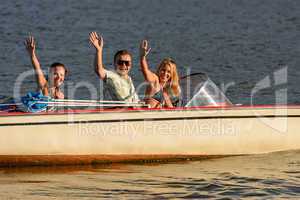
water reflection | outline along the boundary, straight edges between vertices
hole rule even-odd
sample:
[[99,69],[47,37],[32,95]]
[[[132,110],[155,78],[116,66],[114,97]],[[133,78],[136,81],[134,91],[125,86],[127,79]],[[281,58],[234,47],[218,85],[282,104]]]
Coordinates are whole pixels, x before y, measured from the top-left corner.
[[230,157],[188,162],[160,164],[145,164],[134,165],[130,164],[122,165],[110,165],[59,167],[52,167],[12,169],[2,169],[0,173],[0,197],[21,197],[23,194],[26,198],[31,199],[50,197],[58,197],[62,199],[97,198],[127,198],[131,199],[152,198],[238,198],[259,198],[274,197],[279,198],[294,197],[300,195],[300,187],[299,183],[300,179],[300,151],[290,151],[259,155]]

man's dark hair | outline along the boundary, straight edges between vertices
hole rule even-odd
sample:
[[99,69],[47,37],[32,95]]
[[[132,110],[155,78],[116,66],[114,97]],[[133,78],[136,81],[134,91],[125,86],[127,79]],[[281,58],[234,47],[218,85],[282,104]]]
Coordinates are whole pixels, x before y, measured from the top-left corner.
[[114,63],[116,63],[117,58],[122,55],[129,55],[132,59],[132,57],[131,53],[127,50],[119,50],[119,52],[118,50],[114,56]]

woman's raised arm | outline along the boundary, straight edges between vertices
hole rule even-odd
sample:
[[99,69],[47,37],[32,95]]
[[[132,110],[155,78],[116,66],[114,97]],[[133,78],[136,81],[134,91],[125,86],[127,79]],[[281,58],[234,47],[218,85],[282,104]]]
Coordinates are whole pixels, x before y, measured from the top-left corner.
[[144,77],[147,82],[149,82],[154,83],[152,82],[158,81],[158,79],[157,75],[150,70],[148,65],[146,57],[149,53],[151,49],[152,48],[148,48],[148,41],[146,40],[142,40],[140,46],[140,61],[141,69],[143,73]]

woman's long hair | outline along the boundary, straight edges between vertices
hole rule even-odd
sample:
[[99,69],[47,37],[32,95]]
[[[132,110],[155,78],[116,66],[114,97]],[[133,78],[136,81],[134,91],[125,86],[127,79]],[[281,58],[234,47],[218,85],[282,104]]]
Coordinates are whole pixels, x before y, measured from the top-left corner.
[[173,93],[172,95],[177,96],[177,98],[180,94],[179,78],[178,76],[176,63],[170,58],[165,58],[160,64],[157,71],[157,75],[159,76],[159,73],[162,68],[167,65],[168,66],[171,68],[171,77],[169,81],[168,80],[168,84]]

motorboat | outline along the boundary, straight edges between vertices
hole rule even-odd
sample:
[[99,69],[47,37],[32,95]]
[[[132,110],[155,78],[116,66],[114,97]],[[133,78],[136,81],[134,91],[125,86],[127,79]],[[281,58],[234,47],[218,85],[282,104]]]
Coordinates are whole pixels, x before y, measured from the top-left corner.
[[58,165],[124,162],[170,159],[192,159],[210,157],[256,154],[297,149],[300,149],[300,135],[298,131],[300,120],[300,106],[294,105],[238,105],[232,104],[211,80],[206,75],[196,79],[202,83],[194,87],[194,91],[190,91],[186,88],[181,91],[187,97],[182,99],[181,106],[174,108],[148,108],[144,103],[130,103],[106,101],[74,100],[66,100],[50,102],[51,109],[41,112],[32,113],[19,110],[1,110],[0,115],[0,166],[4,167],[9,166]]

